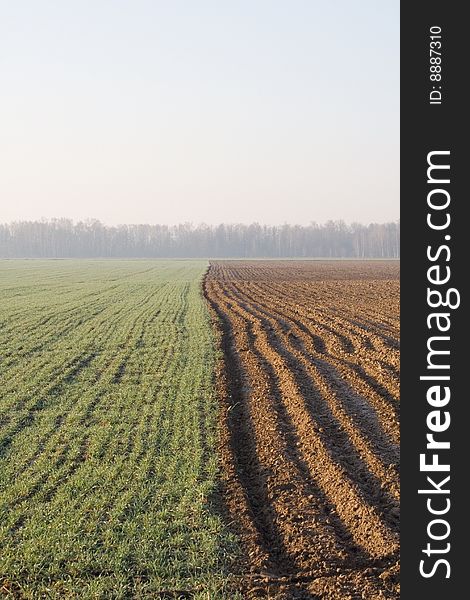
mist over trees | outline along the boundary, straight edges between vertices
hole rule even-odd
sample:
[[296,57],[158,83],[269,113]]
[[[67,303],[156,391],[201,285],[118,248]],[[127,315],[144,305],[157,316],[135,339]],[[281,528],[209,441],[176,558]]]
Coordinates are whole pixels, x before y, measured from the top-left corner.
[[349,225],[341,221],[329,221],[323,224],[267,226],[257,224],[221,224],[216,226],[184,224],[174,226],[141,224],[131,225],[107,226],[96,220],[88,220],[75,223],[67,219],[54,219],[46,221],[21,221],[0,225],[0,258],[118,258],[197,258],[201,257],[266,258],[310,257],[333,258],[399,258],[400,235],[399,222],[366,225],[355,223]]

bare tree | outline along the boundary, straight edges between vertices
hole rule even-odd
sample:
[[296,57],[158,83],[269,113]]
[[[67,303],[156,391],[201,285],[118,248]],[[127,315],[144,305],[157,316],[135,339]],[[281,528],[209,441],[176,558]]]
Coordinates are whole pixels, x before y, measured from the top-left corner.
[[55,219],[47,221],[23,221],[0,225],[0,258],[41,257],[196,257],[285,258],[290,257],[353,258],[398,258],[400,254],[400,239],[399,222],[366,225],[355,223],[348,225],[342,221],[329,221],[323,225],[313,222],[305,226],[295,225],[269,226],[257,224],[222,224],[215,226],[204,224],[196,226],[186,223],[171,227],[164,225],[121,225],[117,227],[108,227],[96,220],[81,221],[76,223],[66,219]]

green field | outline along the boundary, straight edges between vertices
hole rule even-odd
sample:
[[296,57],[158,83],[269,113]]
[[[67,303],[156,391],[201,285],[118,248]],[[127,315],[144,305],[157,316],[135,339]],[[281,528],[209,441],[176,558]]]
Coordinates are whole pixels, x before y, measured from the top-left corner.
[[157,597],[234,598],[223,590],[227,566],[235,544],[224,528],[212,498],[217,481],[216,436],[217,408],[213,389],[214,345],[208,314],[199,288],[207,263],[203,261],[33,260],[29,261],[0,261],[0,595],[31,598],[152,598]]

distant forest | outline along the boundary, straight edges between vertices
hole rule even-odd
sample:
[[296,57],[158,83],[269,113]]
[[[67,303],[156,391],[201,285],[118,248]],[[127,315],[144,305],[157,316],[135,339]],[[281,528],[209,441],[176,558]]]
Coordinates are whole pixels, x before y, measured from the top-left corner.
[[102,257],[138,258],[159,257],[163,258],[204,257],[264,258],[311,257],[340,258],[399,258],[400,234],[399,222],[366,225],[355,223],[349,225],[341,221],[329,221],[324,224],[266,226],[257,224],[221,224],[216,226],[183,224],[175,226],[157,225],[129,225],[107,226],[96,220],[89,220],[75,223],[67,219],[55,219],[47,221],[23,221],[0,225],[0,258],[83,258]]

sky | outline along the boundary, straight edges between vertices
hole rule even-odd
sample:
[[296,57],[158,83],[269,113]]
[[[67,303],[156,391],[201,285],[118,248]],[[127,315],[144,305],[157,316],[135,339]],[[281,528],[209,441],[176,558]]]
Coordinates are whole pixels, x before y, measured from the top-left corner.
[[123,223],[231,223],[302,224],[340,219],[349,222],[385,222],[399,218],[399,1],[351,0],[95,0],[0,0],[0,222],[57,217],[95,218],[112,225]]

